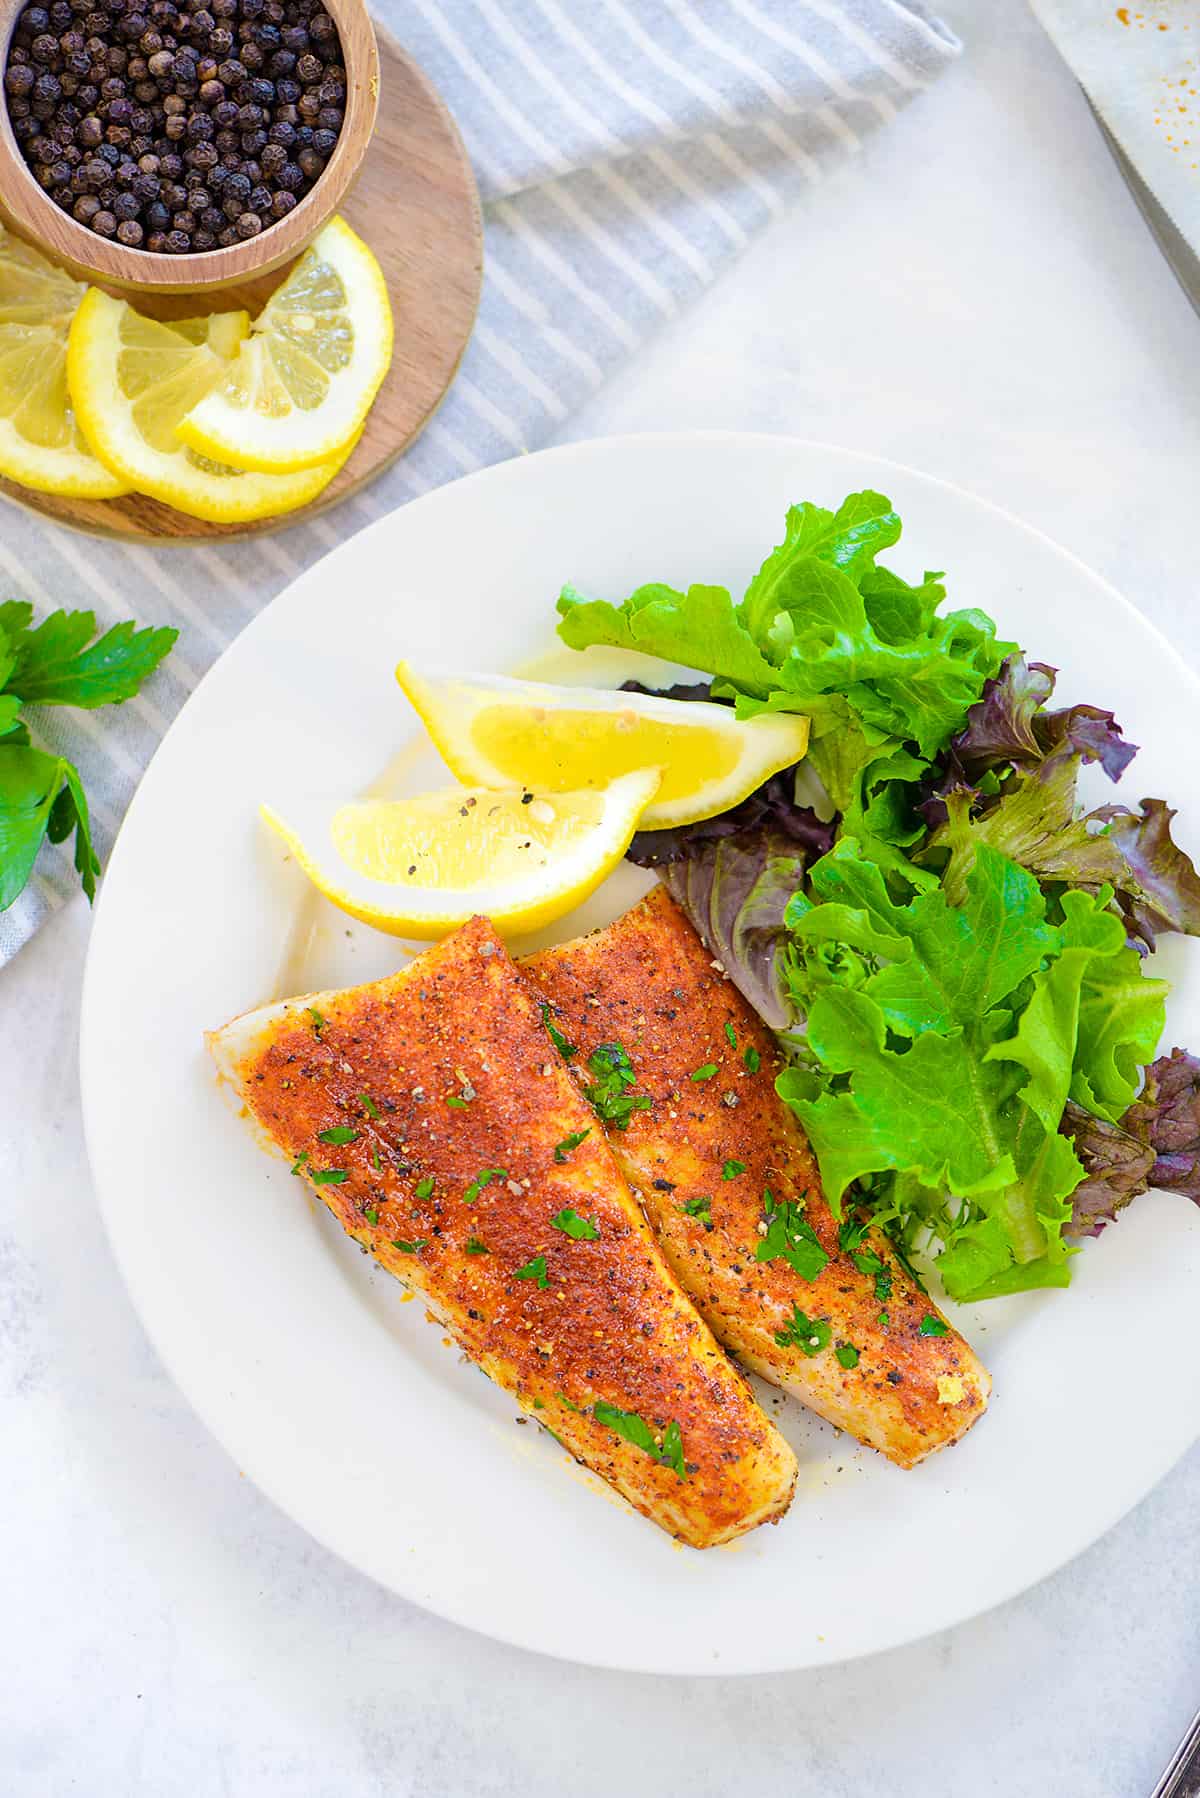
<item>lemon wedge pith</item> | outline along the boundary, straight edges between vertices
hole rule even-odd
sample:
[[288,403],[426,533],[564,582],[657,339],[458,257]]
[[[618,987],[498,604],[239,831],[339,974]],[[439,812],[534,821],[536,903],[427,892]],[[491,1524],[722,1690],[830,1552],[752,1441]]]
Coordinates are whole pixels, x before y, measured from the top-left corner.
[[129,483],[104,465],[90,451],[76,419],[68,389],[66,367],[68,332],[86,289],[0,225],[0,474],[35,490],[83,499],[119,498],[130,490]]
[[667,828],[713,816],[744,799],[773,774],[801,760],[808,746],[809,723],[802,715],[780,714],[739,721],[730,707],[706,702],[680,701],[610,690],[556,686],[489,675],[420,671],[402,661],[396,677],[446,763],[459,780],[479,786],[503,787],[522,780],[548,794],[592,787],[638,768],[660,767],[662,780],[641,821],[641,829]]
[[385,280],[372,251],[339,217],[323,227],[287,279],[271,297],[219,381],[179,421],[179,438],[201,455],[267,473],[284,473],[310,468],[341,452],[361,429],[392,359],[393,321]]
[[286,820],[266,804],[261,809],[265,821],[285,842],[309,878],[332,903],[355,918],[391,934],[423,939],[438,938],[479,912],[490,917],[500,931],[522,933],[543,927],[585,900],[620,861],[660,778],[656,769],[642,769],[615,779],[608,787],[550,795],[519,787],[506,790],[454,788],[403,800],[365,800],[344,804],[302,801]]
[[175,424],[218,380],[250,328],[247,313],[226,314],[222,325],[210,320],[170,325],[141,316],[131,306],[94,288],[87,291],[71,326],[67,352],[67,374],[79,422],[95,455],[123,481],[189,515],[215,522],[246,522],[293,511],[313,499],[333,477],[345,456],[300,474],[265,476],[199,457],[176,437]]

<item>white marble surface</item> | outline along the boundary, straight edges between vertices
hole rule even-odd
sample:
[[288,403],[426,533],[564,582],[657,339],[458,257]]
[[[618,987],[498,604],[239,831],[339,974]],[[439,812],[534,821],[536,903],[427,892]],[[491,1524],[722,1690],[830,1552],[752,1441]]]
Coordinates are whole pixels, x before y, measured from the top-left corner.
[[[1140,1798],[1200,1699],[1199,1452],[1194,1452],[1119,1528],[1058,1576],[1004,1609],[921,1645],[839,1670],[750,1681],[674,1681],[601,1674],[500,1648],[398,1602],[319,1550],[242,1479],[163,1375],[120,1288],[94,1208],[78,1122],[74,1037],[88,917],[74,905],[0,976],[0,1524],[0,1790],[17,1798],[351,1798],[374,1793],[429,1798],[773,1794],[906,1798]],[[572,436],[693,423],[790,431],[891,455],[960,482],[1038,524],[1115,581],[1200,664],[1193,536],[1200,451],[1200,326],[1153,249],[1069,79],[1017,0],[943,0],[942,10],[969,41],[963,65],[775,229],[690,318],[658,342],[574,424]],[[778,1595],[802,1616],[803,1589]]]

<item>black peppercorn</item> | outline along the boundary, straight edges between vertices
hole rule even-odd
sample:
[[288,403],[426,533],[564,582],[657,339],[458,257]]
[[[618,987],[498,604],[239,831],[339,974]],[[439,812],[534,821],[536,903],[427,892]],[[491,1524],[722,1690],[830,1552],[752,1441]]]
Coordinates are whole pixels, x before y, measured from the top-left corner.
[[50,6],[27,5],[18,17],[3,76],[3,96],[15,137],[34,176],[56,203],[85,224],[132,247],[184,250],[246,240],[288,214],[322,174],[343,126],[346,88],[337,30],[318,0],[53,0]]
[[183,231],[173,230],[167,234],[164,247],[169,254],[188,254],[191,249],[190,239]]

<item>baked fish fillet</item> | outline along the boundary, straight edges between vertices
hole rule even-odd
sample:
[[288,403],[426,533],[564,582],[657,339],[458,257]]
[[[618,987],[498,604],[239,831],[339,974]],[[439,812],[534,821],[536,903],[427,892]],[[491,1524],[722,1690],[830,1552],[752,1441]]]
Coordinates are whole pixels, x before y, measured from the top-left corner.
[[674,1272],[716,1335],[743,1363],[904,1468],[959,1438],[985,1409],[991,1380],[973,1352],[905,1272],[886,1236],[871,1228],[840,1252],[838,1224],[823,1197],[814,1158],[796,1119],[774,1090],[781,1059],[770,1033],[709,953],[666,887],[660,886],[608,928],[528,959],[522,967],[550,1001],[557,1029],[577,1047],[576,1078],[594,1081],[587,1063],[601,1045],[622,1044],[637,1080],[624,1094],[649,1096],[650,1105],[607,1127],[617,1162],[645,1209]]
[[549,1041],[536,997],[487,921],[478,917],[387,980],[345,991],[320,993],[244,1015],[207,1038],[221,1070],[236,1086],[256,1123],[351,1235],[425,1301],[469,1356],[583,1461],[663,1529],[698,1548],[721,1543],[785,1512],[793,1493],[795,1458],[673,1278],[614,1160],[598,1123]]

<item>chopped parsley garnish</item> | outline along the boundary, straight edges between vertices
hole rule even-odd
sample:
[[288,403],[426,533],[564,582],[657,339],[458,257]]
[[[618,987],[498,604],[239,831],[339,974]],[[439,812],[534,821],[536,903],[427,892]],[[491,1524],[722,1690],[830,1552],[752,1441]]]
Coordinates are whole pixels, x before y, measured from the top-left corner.
[[885,1329],[889,1327],[890,1323],[890,1318],[889,1313],[885,1310],[881,1310],[877,1319],[879,1326]]
[[554,1023],[549,1003],[543,1002],[540,1009],[543,1024],[552,1043],[564,1061],[568,1061],[578,1053],[577,1048],[563,1034]]
[[447,1106],[453,1108],[464,1108],[469,1102],[465,1097],[460,1094],[447,1095],[446,1102]]
[[428,1239],[415,1239],[411,1240],[401,1239],[392,1239],[392,1246],[399,1251],[408,1254],[418,1254],[426,1245]]
[[722,1179],[729,1182],[746,1172],[746,1164],[734,1159],[725,1160],[722,1171]]
[[352,1143],[358,1140],[359,1132],[348,1126],[335,1126],[317,1133],[317,1140],[322,1143],[336,1146],[340,1146]]
[[679,1425],[676,1421],[667,1422],[660,1441],[649,1426],[638,1414],[620,1409],[603,1401],[596,1401],[591,1409],[597,1421],[652,1457],[658,1463],[671,1467],[681,1480],[687,1478]]
[[835,1356],[842,1367],[848,1370],[855,1368],[859,1362],[860,1356],[859,1351],[854,1345],[847,1343],[839,1343],[835,1350]]
[[532,1258],[521,1268],[514,1270],[514,1277],[523,1280],[534,1279],[539,1288],[546,1288],[550,1284],[546,1269],[546,1262],[544,1254]]
[[761,1056],[758,1050],[752,1046],[748,1046],[743,1053],[743,1062],[747,1070],[752,1074],[757,1073],[761,1066]]
[[626,1050],[620,1043],[601,1044],[588,1058],[588,1069],[595,1077],[594,1083],[583,1087],[584,1095],[602,1121],[619,1130],[626,1130],[632,1113],[651,1108],[650,1095],[628,1093],[626,1089],[634,1085],[637,1078]]
[[731,1022],[727,1020],[724,1025],[724,1033],[731,1048],[736,1050],[737,1044],[736,1030]]
[[433,1195],[435,1184],[433,1177],[425,1176],[415,1186],[415,1197],[419,1200],[425,1200]]
[[378,1120],[382,1114],[374,1101],[367,1093],[361,1093],[357,1096],[367,1116],[373,1120]]
[[556,1396],[562,1405],[569,1410],[578,1414],[582,1414],[582,1408],[569,1399],[565,1394],[558,1392]]
[[298,1154],[290,1170],[291,1174],[296,1175],[300,1174],[303,1164],[307,1163],[309,1159],[309,1151],[305,1150]]
[[536,1410],[544,1409],[544,1401],[536,1397],[532,1401],[532,1408]]
[[813,1282],[831,1260],[812,1227],[803,1216],[802,1206],[794,1201],[776,1200],[769,1189],[764,1189],[764,1206],[768,1220],[768,1229],[755,1248],[756,1260],[767,1262],[782,1257],[803,1280]]
[[940,1337],[949,1333],[949,1325],[942,1319],[933,1314],[926,1314],[922,1319],[919,1326],[919,1334],[923,1337]]
[[775,1335],[775,1341],[780,1347],[796,1346],[807,1357],[813,1357],[829,1346],[832,1334],[830,1323],[826,1319],[810,1319],[798,1306],[793,1305],[793,1318],[784,1329]]
[[349,1177],[349,1171],[345,1169],[332,1168],[313,1171],[311,1178],[314,1184],[319,1185],[344,1183]]
[[569,1153],[579,1146],[591,1133],[590,1127],[580,1131],[571,1133],[555,1146],[554,1153],[554,1161],[561,1164],[565,1162]]
[[479,1255],[487,1254],[491,1252],[479,1237],[472,1235],[467,1238],[466,1251],[467,1255]]
[[508,1179],[508,1171],[500,1168],[485,1168],[480,1171],[467,1187],[464,1196],[464,1202],[469,1205],[474,1203],[481,1191],[495,1179]]
[[378,1147],[373,1147],[371,1155],[371,1159],[372,1167],[377,1171],[381,1171],[382,1165],[380,1154]]
[[573,1240],[582,1241],[591,1241],[599,1238],[600,1232],[596,1224],[592,1221],[582,1217],[569,1207],[560,1211],[551,1221],[551,1226],[561,1231]]
[[711,1197],[707,1195],[701,1195],[683,1203],[680,1208],[686,1215],[706,1221],[710,1221],[711,1209]]
[[718,1064],[709,1062],[693,1071],[689,1077],[694,1082],[701,1082],[708,1081],[718,1073]]
[[305,1009],[312,1022],[315,1035],[319,1038],[326,1022],[322,1014],[314,1007],[309,1007]]
[[868,1250],[853,1253],[851,1258],[861,1272],[874,1276],[874,1297],[881,1304],[885,1304],[892,1295],[892,1274],[886,1264],[878,1255]]
[[363,1214],[367,1222],[373,1226],[377,1225],[379,1220],[378,1215],[378,1211],[373,1207],[366,1207]]

